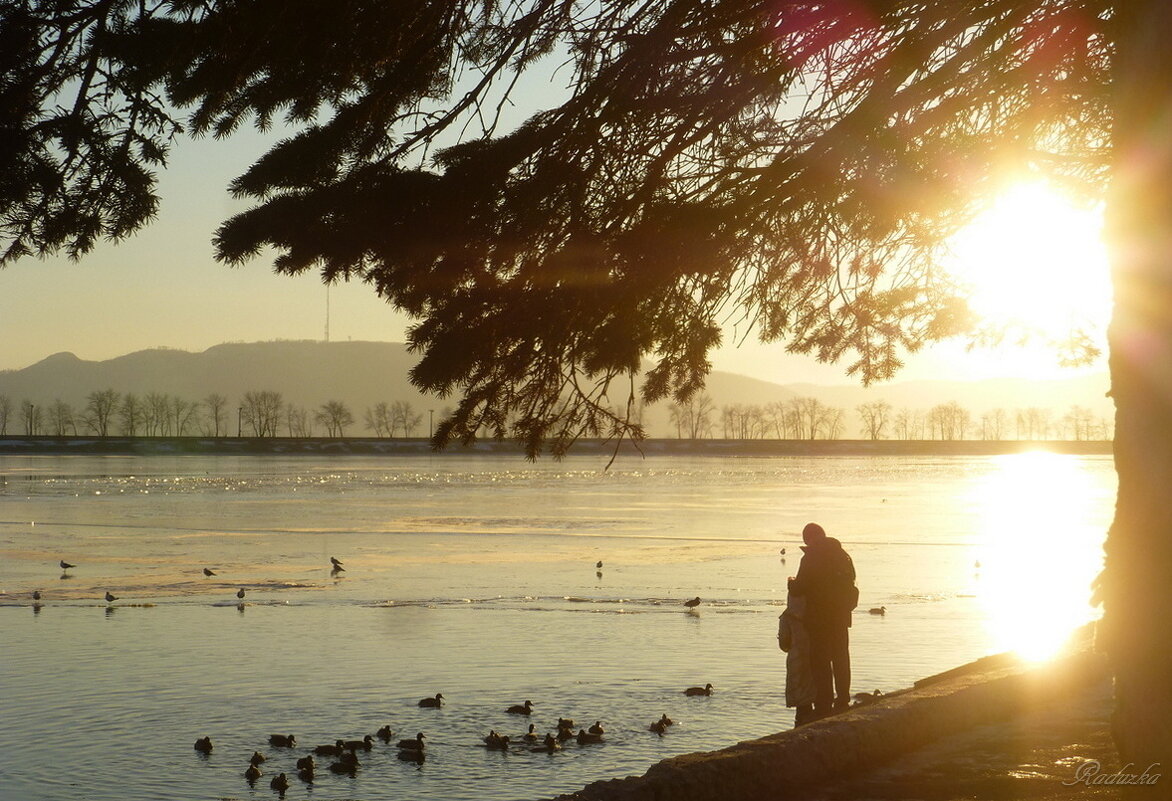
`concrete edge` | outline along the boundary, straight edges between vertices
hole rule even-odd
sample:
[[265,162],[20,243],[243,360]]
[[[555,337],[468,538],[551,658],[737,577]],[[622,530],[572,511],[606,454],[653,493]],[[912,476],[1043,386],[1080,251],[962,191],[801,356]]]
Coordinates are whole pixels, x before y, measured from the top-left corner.
[[1087,648],[1041,665],[1026,664],[998,655],[942,674],[931,681],[815,723],[711,752],[693,753],[667,759],[651,767],[644,775],[595,782],[574,793],[558,796],[554,801],[726,801],[733,799],[785,798],[785,790],[809,785],[832,776],[839,778],[871,769],[936,740],[984,724],[1007,719],[1076,692],[1109,675],[1104,655]]

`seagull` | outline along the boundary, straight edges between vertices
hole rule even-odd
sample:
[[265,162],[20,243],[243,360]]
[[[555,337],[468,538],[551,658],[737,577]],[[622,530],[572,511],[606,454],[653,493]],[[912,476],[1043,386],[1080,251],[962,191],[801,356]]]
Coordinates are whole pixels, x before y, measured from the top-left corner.
[[211,577],[217,575],[215,572],[210,569],[205,567],[203,570],[203,574],[207,577]]
[[109,603],[117,600],[120,598],[107,591],[105,594],[105,600]]
[[68,570],[75,567],[77,566],[67,562],[62,559],[59,563],[62,570]]
[[246,594],[244,588],[240,588],[236,594],[237,599],[244,599]]
[[699,606],[701,602],[701,600],[698,596],[684,602],[684,606],[690,608],[688,609],[693,609]]

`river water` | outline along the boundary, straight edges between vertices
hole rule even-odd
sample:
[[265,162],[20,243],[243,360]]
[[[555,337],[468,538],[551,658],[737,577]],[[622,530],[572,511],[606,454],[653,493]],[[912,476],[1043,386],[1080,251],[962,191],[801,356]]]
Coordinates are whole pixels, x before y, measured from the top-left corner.
[[[576,789],[591,781],[640,773],[660,759],[770,734],[793,725],[783,700],[784,660],[775,639],[787,578],[798,570],[801,527],[813,519],[843,541],[857,565],[861,599],[851,632],[855,690],[890,690],[986,654],[1011,649],[1044,659],[1072,628],[1095,616],[1086,603],[1113,508],[1115,477],[1110,457],[1026,453],[999,457],[625,458],[604,471],[606,459],[583,456],[532,465],[511,457],[0,456],[0,796],[4,801],[274,798],[268,780],[283,770],[293,779],[286,799],[537,799]],[[386,724],[401,738],[425,732],[428,758],[419,765],[377,741],[353,777],[320,770],[312,786],[297,781],[293,762],[315,744],[359,738]],[[548,754],[487,751],[480,742],[491,728],[518,740],[530,722],[543,734],[561,717],[606,727],[605,742]],[[270,756],[254,787],[242,776],[254,749]],[[663,713],[678,721],[662,738],[647,729]],[[296,749],[271,748],[272,733],[295,734]],[[716,688],[710,697],[684,697],[683,688],[709,683]],[[418,699],[440,693],[447,701],[439,710],[417,707]],[[534,703],[529,719],[504,710],[527,699]],[[191,744],[206,735],[215,747],[204,757]],[[695,595],[703,600],[695,614],[681,604]],[[332,573],[331,555],[346,568]]]

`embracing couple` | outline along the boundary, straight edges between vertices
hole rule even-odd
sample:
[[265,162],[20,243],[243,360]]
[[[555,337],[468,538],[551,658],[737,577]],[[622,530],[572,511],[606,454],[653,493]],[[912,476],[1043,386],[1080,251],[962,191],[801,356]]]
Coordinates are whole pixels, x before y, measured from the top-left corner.
[[820,524],[808,523],[803,530],[804,552],[797,575],[789,579],[787,606],[779,621],[779,646],[787,653],[786,705],[797,708],[795,723],[799,725],[848,707],[850,703],[850,666],[848,629],[851,625],[851,614],[857,605],[858,599],[853,562],[838,540],[828,536]]

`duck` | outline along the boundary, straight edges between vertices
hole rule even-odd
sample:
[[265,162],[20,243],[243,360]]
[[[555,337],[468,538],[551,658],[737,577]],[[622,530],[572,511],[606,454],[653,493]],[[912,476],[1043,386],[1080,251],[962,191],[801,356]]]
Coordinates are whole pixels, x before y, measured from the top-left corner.
[[246,779],[250,784],[254,782],[263,775],[263,771],[255,764],[250,764],[248,768],[245,770],[244,775]]
[[571,727],[559,727],[556,738],[560,743],[570,739],[573,739],[575,735]]
[[290,785],[289,781],[285,773],[282,772],[271,780],[270,787],[275,790],[282,793],[288,789]]
[[298,770],[298,778],[305,783],[312,783],[316,777],[315,772],[317,767],[311,767],[309,768],[303,768]]
[[682,692],[687,696],[710,696],[712,693],[714,688],[709,682],[703,687],[689,687]]
[[236,594],[236,598],[243,600],[245,597],[246,593],[244,588],[240,588]]
[[667,716],[666,714],[662,714],[659,722],[663,724],[666,728],[674,725],[675,721]]
[[699,596],[698,596],[684,602],[683,605],[690,609],[694,609],[701,604],[701,600]]
[[368,751],[372,749],[373,745],[373,737],[370,735],[366,735],[360,740],[355,740],[345,741],[344,747],[350,750],[364,749]]
[[574,728],[575,724],[573,719],[558,718],[557,728]]
[[34,601],[40,601],[42,597],[40,590],[33,590],[32,597]]
[[64,560],[60,560],[59,564],[62,570],[68,570],[76,567],[76,565],[69,563]]
[[535,731],[535,724],[529,724],[528,731],[523,737],[526,741],[532,743],[537,741],[538,737]]
[[423,763],[425,760],[425,752],[422,750],[408,749],[398,750],[397,756],[399,760],[417,763]]
[[393,737],[394,733],[389,725],[385,725],[376,731],[376,736],[386,744]]
[[596,569],[600,570],[603,566],[603,562],[600,560],[596,562]]
[[783,547],[779,550],[779,555],[784,557],[786,554],[786,549],[787,548]]
[[257,751],[254,751],[253,755],[249,759],[251,765],[258,765],[265,762],[267,759],[264,755]]
[[290,748],[295,747],[296,743],[295,735],[287,735],[273,734],[269,736],[269,743],[276,747],[281,747]]
[[400,740],[396,746],[401,750],[412,750],[419,751],[424,749],[424,739],[425,735],[420,731],[415,738]]
[[540,752],[552,753],[562,749],[560,742],[551,734],[547,733],[541,744],[530,748],[530,751],[535,753]]
[[530,700],[526,700],[523,704],[511,706],[505,711],[510,714],[530,715],[533,704]]
[[861,692],[854,694],[855,704],[857,706],[865,705],[873,702],[881,697],[883,693],[877,689],[872,693]]
[[318,745],[313,750],[313,754],[324,756],[339,756],[345,749],[344,741],[340,739],[332,745]]
[[209,577],[216,576],[216,572],[215,572],[210,569],[205,567],[202,571],[205,577]]
[[886,614],[886,609],[884,605],[879,607],[871,608],[868,610],[870,614],[874,615],[883,616]]
[[656,732],[659,736],[663,736],[667,728],[667,724],[664,723],[662,719],[650,723],[649,731]]
[[335,557],[331,556],[330,559],[333,568],[339,570],[344,570],[343,563]]
[[301,758],[296,761],[296,767],[300,770],[308,769],[311,770],[315,769],[316,765],[312,755],[308,755]]
[[590,733],[584,730],[579,730],[579,731],[575,738],[580,745],[596,743],[601,743],[603,740],[601,734],[596,734]]
[[507,750],[511,739],[507,735],[503,736],[499,734],[494,730],[490,730],[490,733],[484,739],[485,746],[491,750]]
[[600,721],[596,720],[595,724],[593,724],[587,731],[591,734],[603,735],[605,732],[604,728],[600,725]]
[[120,599],[118,596],[114,596],[111,592],[107,591],[105,594],[105,599],[107,603],[110,603]]
[[331,763],[327,768],[332,772],[338,774],[355,774],[359,765],[355,763],[342,762],[341,761]]
[[197,739],[194,744],[194,750],[198,751],[205,754],[210,753],[213,749],[213,745],[210,737],[205,737]]
[[441,708],[444,697],[442,693],[438,693],[433,697],[421,699],[418,703],[418,706],[424,708]]
[[341,764],[350,765],[356,767],[360,766],[360,763],[357,757],[356,752],[347,750],[339,755],[338,760]]

